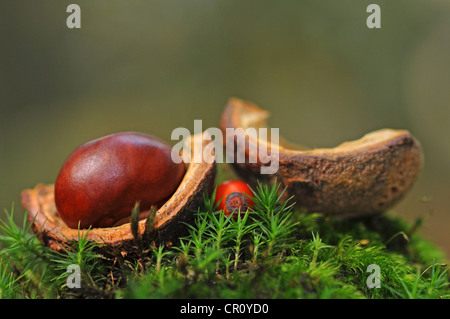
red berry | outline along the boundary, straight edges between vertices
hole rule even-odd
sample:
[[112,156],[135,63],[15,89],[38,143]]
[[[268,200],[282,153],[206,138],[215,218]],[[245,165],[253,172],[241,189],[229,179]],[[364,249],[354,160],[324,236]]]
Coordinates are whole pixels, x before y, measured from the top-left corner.
[[[237,211],[245,212],[249,208],[253,207],[254,203],[251,199],[253,193],[248,184],[242,181],[238,180],[230,180],[222,183],[217,187],[216,191],[215,200],[215,204],[218,205],[218,209],[223,210],[225,215],[229,215]],[[232,217],[237,218],[237,213]]]

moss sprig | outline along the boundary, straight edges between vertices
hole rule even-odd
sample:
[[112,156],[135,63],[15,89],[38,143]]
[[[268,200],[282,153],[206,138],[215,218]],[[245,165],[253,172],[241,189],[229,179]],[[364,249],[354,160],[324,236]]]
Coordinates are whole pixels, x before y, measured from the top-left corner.
[[[140,253],[130,259],[122,258],[120,254],[112,256],[97,255],[98,244],[90,243],[81,231],[77,241],[67,246],[65,250],[56,252],[42,245],[25,219],[19,225],[14,222],[14,207],[0,223],[0,297],[5,298],[377,298],[450,298],[448,266],[441,251],[418,235],[418,223],[410,226],[403,221],[388,214],[350,220],[335,219],[319,214],[306,213],[295,208],[292,199],[282,200],[283,191],[277,182],[270,184],[258,184],[253,191],[254,208],[239,214],[237,219],[224,215],[214,204],[214,192],[204,195],[204,205],[197,209],[193,224],[184,224],[188,234],[171,247],[156,244],[146,236],[154,236],[154,214],[147,218],[148,235],[142,236],[134,228],[136,248]],[[80,270],[82,289],[67,288],[68,270],[69,265],[77,265]],[[381,288],[369,288],[367,266],[376,263],[380,268]],[[139,213],[136,206],[134,220]]]

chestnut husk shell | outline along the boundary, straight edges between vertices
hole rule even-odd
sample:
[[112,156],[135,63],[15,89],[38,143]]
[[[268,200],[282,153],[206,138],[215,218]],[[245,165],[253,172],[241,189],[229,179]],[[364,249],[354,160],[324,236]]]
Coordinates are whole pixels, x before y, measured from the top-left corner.
[[[357,140],[343,143],[334,148],[324,149],[310,149],[285,141],[280,135],[279,148],[279,170],[272,174],[261,174],[261,167],[268,161],[260,159],[258,153],[256,163],[245,162],[239,163],[235,161],[232,165],[238,175],[254,187],[261,181],[268,183],[279,182],[283,200],[291,197],[297,208],[309,212],[344,218],[360,217],[382,213],[391,208],[402,199],[414,184],[423,166],[424,159],[420,142],[406,130],[382,129],[369,133]],[[251,102],[236,98],[229,98],[221,117],[220,127],[226,139],[227,128],[267,127],[267,120],[270,115],[268,111]],[[248,139],[248,138],[233,136],[235,149],[249,158],[251,150],[257,150],[258,143],[265,143],[270,151],[272,146],[269,141]]]
[[[114,227],[82,229],[75,229],[68,227],[58,215],[54,199],[54,184],[45,184],[39,183],[34,188],[22,190],[21,201],[27,212],[27,217],[32,229],[43,244],[52,249],[58,251],[67,249],[85,235],[87,240],[96,243],[100,253],[113,254],[121,253],[123,257],[136,251],[136,241],[131,228],[131,222]],[[182,181],[173,195],[156,211],[153,237],[152,245],[164,245],[169,246],[177,242],[180,237],[187,234],[187,227],[184,223],[192,223],[199,206],[203,203],[205,192],[211,192],[216,174],[216,163],[214,154],[209,155],[214,159],[197,163],[189,163]],[[202,150],[206,145],[201,133],[192,137],[192,144],[201,145]],[[146,217],[138,222],[138,230],[139,236],[143,236],[146,228]]]

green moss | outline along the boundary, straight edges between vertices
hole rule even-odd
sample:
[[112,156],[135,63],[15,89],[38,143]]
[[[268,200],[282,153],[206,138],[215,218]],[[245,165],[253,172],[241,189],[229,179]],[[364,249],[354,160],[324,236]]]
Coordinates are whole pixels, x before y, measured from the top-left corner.
[[[0,252],[0,295],[4,298],[106,298],[331,298],[449,298],[449,277],[443,253],[419,235],[417,225],[410,225],[388,213],[364,218],[348,220],[326,217],[319,214],[308,214],[293,209],[291,202],[279,202],[277,185],[269,186],[261,185],[255,192],[255,211],[244,214],[236,221],[216,211],[209,196],[205,196],[204,207],[199,208],[195,224],[186,226],[190,233],[171,248],[146,246],[139,259],[127,260],[118,256],[99,256],[95,254],[95,246],[83,240],[76,244],[65,254],[56,253],[41,245],[35,236],[29,232],[27,222],[20,226],[15,225],[11,215],[1,224],[3,248]],[[64,268],[70,264],[80,264],[82,287],[78,289],[71,289],[66,286],[67,273]],[[367,283],[371,278],[370,265],[378,265],[380,288],[370,288]]]

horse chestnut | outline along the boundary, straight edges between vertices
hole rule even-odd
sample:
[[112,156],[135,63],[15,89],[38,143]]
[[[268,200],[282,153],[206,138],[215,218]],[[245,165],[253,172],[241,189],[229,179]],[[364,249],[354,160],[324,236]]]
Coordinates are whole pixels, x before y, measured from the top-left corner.
[[117,226],[128,221],[135,203],[139,201],[141,210],[147,210],[154,206],[161,206],[175,191],[179,185],[185,173],[185,166],[183,162],[176,164],[171,157],[171,146],[165,142],[151,135],[135,132],[120,132],[90,141],[78,147],[65,161],[57,177],[55,184],[55,204],[59,215],[70,228],[107,227]]

